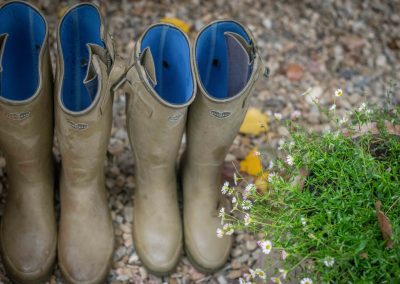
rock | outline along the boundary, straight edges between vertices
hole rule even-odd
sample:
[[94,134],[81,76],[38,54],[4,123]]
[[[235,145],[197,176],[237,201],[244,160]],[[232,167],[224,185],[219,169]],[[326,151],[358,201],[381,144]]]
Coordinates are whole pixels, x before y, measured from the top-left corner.
[[302,66],[298,64],[294,63],[292,63],[288,65],[286,69],[286,75],[289,80],[294,81],[298,81],[302,79],[304,74],[304,70]]
[[272,23],[271,19],[267,18],[266,18],[264,19],[263,19],[262,23],[265,28],[270,29],[272,28]]
[[121,246],[116,249],[118,250],[115,250],[113,259],[115,260],[113,261],[116,261],[122,258],[126,253],[126,248],[123,246]]
[[227,278],[231,280],[240,278],[242,275],[242,274],[241,270],[232,270],[228,273]]
[[139,273],[142,279],[147,279],[148,275],[147,271],[144,267],[140,267],[139,269]]
[[242,255],[243,252],[242,251],[240,248],[237,248],[233,249],[233,250],[231,254],[232,254],[232,257],[236,258]]
[[257,241],[255,240],[250,240],[246,241],[246,246],[245,244],[246,250],[250,251],[254,251],[257,248],[258,244],[257,246]]
[[224,276],[223,275],[219,275],[217,278],[218,283],[221,284],[228,284],[228,282]]
[[231,263],[231,265],[232,269],[240,269],[242,265],[237,259],[233,259]]
[[341,43],[347,48],[345,49],[352,51],[360,48],[364,46],[365,42],[366,41],[362,38],[357,36],[351,35],[347,35],[349,36],[344,36],[340,38]]
[[387,62],[386,57],[384,54],[379,54],[377,57],[375,62],[378,67],[382,67],[386,66]]
[[129,258],[128,263],[130,264],[134,264],[138,262],[139,260],[139,258],[137,254],[135,253],[133,253]]

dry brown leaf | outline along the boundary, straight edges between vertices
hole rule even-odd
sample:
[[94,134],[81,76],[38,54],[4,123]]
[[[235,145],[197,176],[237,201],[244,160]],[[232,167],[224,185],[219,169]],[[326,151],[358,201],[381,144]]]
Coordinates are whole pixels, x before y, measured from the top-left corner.
[[382,205],[381,201],[377,201],[375,204],[377,219],[378,217],[378,221],[383,238],[386,240],[386,248],[390,249],[393,248],[393,240],[391,239],[393,234],[392,227],[389,219],[381,210],[381,205]]

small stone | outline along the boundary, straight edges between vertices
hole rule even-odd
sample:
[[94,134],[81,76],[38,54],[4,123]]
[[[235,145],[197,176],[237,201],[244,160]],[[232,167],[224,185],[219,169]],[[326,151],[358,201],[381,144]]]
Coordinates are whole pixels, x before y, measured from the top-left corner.
[[144,267],[140,267],[139,269],[139,273],[142,278],[143,279],[147,279],[148,275],[148,274],[145,268]]
[[228,282],[225,277],[224,275],[219,275],[217,279],[218,283],[221,284],[227,284]]
[[125,206],[123,210],[124,210],[124,216],[125,220],[129,222],[130,223],[132,222],[133,218],[133,207],[131,206]]
[[239,278],[243,275],[242,274],[241,270],[231,270],[227,276],[227,278],[231,280]]
[[294,63],[292,63],[288,65],[286,71],[286,76],[287,76],[289,80],[296,81],[298,81],[302,79],[304,74],[304,70],[303,67],[298,64]]
[[254,251],[257,247],[257,242],[254,240],[250,240],[246,241],[246,250],[250,251]]
[[240,269],[242,265],[241,264],[237,259],[233,259],[231,263],[232,269]]
[[387,62],[386,56],[383,54],[381,54],[377,56],[376,60],[376,64],[378,67],[382,67],[386,66]]
[[243,252],[242,251],[240,248],[235,248],[232,252],[232,256],[235,258],[241,256]]
[[130,264],[134,264],[138,262],[139,260],[139,258],[137,254],[135,253],[133,253],[129,258],[128,263]]
[[124,246],[120,246],[116,251],[115,249],[114,256],[114,261],[116,261],[122,258],[126,253],[126,248]]
[[263,26],[268,29],[271,29],[272,27],[272,23],[271,19],[267,18],[265,18],[262,22]]
[[236,157],[232,154],[230,153],[229,152],[225,158],[225,162],[231,162],[236,160]]
[[122,153],[124,149],[124,145],[122,141],[118,140],[115,139],[114,142],[109,145],[108,150],[111,154],[117,156],[121,153]]

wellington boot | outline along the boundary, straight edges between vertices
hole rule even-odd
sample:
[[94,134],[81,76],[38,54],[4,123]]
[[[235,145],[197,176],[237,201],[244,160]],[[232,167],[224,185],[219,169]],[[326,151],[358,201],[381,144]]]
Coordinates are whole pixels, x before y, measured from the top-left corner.
[[136,185],[134,195],[133,238],[136,250],[144,265],[154,274],[163,275],[170,273],[176,267],[182,252],[182,231],[177,194],[176,161],[186,123],[187,108],[194,98],[196,87],[190,57],[190,45],[187,36],[180,30],[172,25],[164,24],[156,24],[147,29],[136,44],[131,64],[121,85],[127,94],[127,124],[128,132],[135,159]]
[[60,192],[61,211],[59,228],[58,249],[58,258],[61,271],[68,283],[104,283],[108,273],[113,252],[114,244],[113,226],[108,205],[105,184],[104,168],[107,148],[109,140],[112,120],[112,109],[113,97],[110,91],[113,81],[116,64],[111,39],[105,30],[100,13],[97,7],[88,3],[82,3],[70,8],[60,21],[57,38],[58,47],[57,62],[55,106],[56,135],[59,145],[61,157]]
[[12,1],[4,4],[0,7],[0,148],[4,155],[7,163],[6,169],[8,176],[9,187],[7,193],[7,200],[2,219],[0,234],[2,254],[7,273],[14,283],[43,283],[50,277],[56,254],[56,225],[54,205],[53,164],[52,148],[53,140],[53,100],[52,93],[53,79],[49,53],[47,24],[43,15],[33,6],[24,2]]
[[196,268],[204,272],[212,272],[223,266],[230,254],[231,242],[231,236],[217,238],[216,230],[221,227],[221,220],[218,216],[219,209],[224,206],[221,196],[221,173],[224,159],[237,133],[247,111],[250,96],[261,69],[261,60],[256,52],[254,39],[249,31],[239,23],[230,20],[214,22],[202,29],[196,39],[193,49],[193,58],[198,86],[198,93],[188,112],[187,135],[187,148],[181,164],[182,180],[184,197],[183,201],[184,209],[184,234],[186,251]]

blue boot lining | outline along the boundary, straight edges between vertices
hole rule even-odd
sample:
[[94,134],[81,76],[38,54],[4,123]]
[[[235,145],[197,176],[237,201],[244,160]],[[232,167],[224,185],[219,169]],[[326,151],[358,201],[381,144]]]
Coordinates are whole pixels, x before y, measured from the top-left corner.
[[158,25],[149,29],[143,37],[141,45],[141,51],[149,47],[154,60],[156,79],[157,83],[154,89],[159,96],[166,101],[172,104],[183,104],[188,102],[192,97],[194,88],[193,83],[193,77],[190,60],[190,45],[182,32],[176,28],[166,25]]
[[71,111],[82,111],[88,108],[95,98],[97,92],[97,88],[90,93],[83,82],[87,72],[89,60],[89,51],[88,44],[96,44],[104,48],[100,33],[101,21],[101,17],[97,9],[91,5],[81,5],[70,11],[64,17],[60,27],[60,40],[64,63],[64,75],[62,84],[61,97],[62,102],[67,109]]
[[31,7],[23,3],[8,3],[0,9],[0,35],[4,34],[8,34],[5,44],[3,54],[1,60],[2,71],[0,74],[0,96],[9,100],[22,101],[31,98],[36,92],[39,86],[39,57],[46,33],[46,25],[45,21],[39,13]]
[[[225,21],[212,24],[202,31],[197,40],[195,48],[196,60],[198,70],[201,83],[209,95],[218,99],[225,99],[233,96],[237,94],[229,94],[228,89],[228,50],[224,33],[229,32],[235,33],[241,36],[250,44],[251,40],[245,30],[237,23],[230,21]],[[247,72],[249,70],[243,70],[243,72]]]

